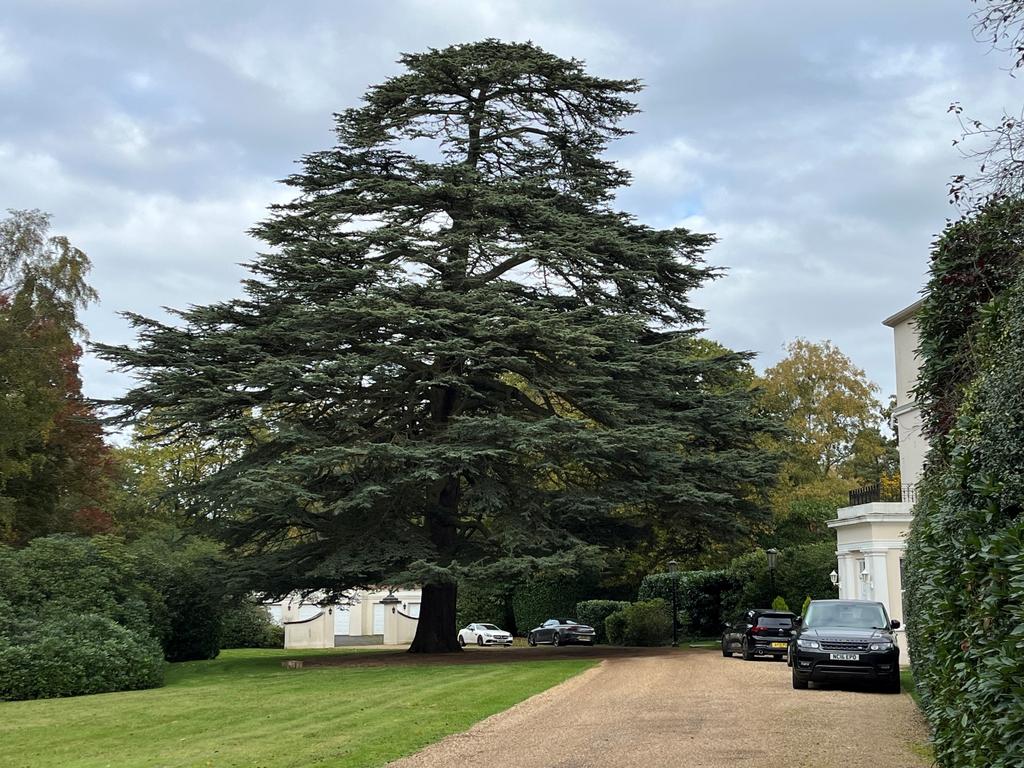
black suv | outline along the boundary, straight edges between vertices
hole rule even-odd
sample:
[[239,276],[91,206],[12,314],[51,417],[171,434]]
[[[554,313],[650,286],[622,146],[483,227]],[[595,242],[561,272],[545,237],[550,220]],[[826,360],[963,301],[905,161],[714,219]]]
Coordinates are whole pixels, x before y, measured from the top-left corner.
[[798,617],[793,613],[768,609],[749,609],[730,624],[725,625],[721,644],[723,656],[730,657],[736,652],[740,652],[745,660],[751,660],[756,655],[770,655],[778,659],[786,656]]
[[862,600],[819,600],[811,602],[791,645],[792,684],[795,689],[806,689],[809,682],[839,679],[860,679],[879,682],[887,693],[900,693],[899,651],[893,631],[900,626],[899,621],[889,619],[882,603]]

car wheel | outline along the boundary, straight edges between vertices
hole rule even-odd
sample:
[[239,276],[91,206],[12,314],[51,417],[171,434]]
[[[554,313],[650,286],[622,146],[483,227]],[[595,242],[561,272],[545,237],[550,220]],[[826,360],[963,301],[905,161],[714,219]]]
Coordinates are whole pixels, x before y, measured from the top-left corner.
[[799,690],[808,690],[808,682],[807,678],[800,674],[798,672],[794,665],[792,673],[792,688]]
[[534,637],[533,633],[529,633],[527,639],[528,645],[531,647],[536,647],[537,644],[534,638]]
[[724,639],[722,642],[722,653],[723,657],[732,657],[733,655],[732,651],[727,650],[728,646]]
[[749,647],[749,643],[745,637],[742,643],[742,655],[743,659],[748,661],[754,659],[754,655]]
[[477,645],[482,647],[483,645],[484,647],[484,641],[482,637],[483,636],[478,636],[477,639]]
[[898,671],[897,674],[889,676],[884,683],[882,688],[883,692],[891,694],[897,694],[901,693],[901,681]]
[[559,635],[556,631],[552,637],[552,645],[556,647],[560,646],[560,639]]

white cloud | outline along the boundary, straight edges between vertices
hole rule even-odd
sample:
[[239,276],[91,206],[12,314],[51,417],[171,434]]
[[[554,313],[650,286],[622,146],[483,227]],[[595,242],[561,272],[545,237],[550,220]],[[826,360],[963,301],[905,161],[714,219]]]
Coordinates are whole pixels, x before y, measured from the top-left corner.
[[[164,316],[162,306],[182,308],[240,295],[239,280],[245,273],[240,264],[253,259],[260,245],[246,231],[266,216],[267,205],[288,199],[291,192],[267,178],[240,178],[224,181],[220,187],[194,199],[161,192],[145,192],[73,175],[55,157],[42,153],[20,151],[10,144],[0,144],[0,189],[21,207],[36,207],[53,213],[53,230],[66,235],[89,255],[94,267],[89,279],[100,295],[100,302],[87,310],[84,321],[93,339],[108,342],[128,342],[131,336],[127,324],[116,313],[130,311],[156,317]],[[104,364],[87,355],[83,361],[88,395],[109,396],[126,383],[123,378],[107,373]]]
[[9,39],[9,35],[4,31],[0,29],[0,86],[19,83],[28,73],[28,60],[14,48]]
[[117,154],[128,160],[135,161],[141,160],[151,147],[151,140],[148,132],[141,122],[122,112],[114,112],[106,115],[93,129],[93,137],[99,144],[108,148]]
[[623,165],[631,171],[636,183],[661,189],[680,189],[697,184],[701,181],[698,168],[722,161],[721,157],[700,149],[684,138],[678,137],[665,143],[652,146],[622,160]]
[[[215,37],[209,33],[191,35],[188,42],[193,49],[220,63],[242,78],[270,89],[286,104],[301,111],[328,114],[338,108],[339,99],[347,90],[354,63],[363,60],[375,53],[368,39],[344,34],[344,30],[325,27],[310,28],[285,35],[266,36],[263,29],[232,30]],[[393,59],[397,50],[391,48],[388,53]]]
[[947,76],[950,70],[951,51],[948,45],[938,45],[922,46],[914,44],[896,46],[880,44],[874,41],[864,41],[858,46],[861,57],[853,63],[856,76],[874,80],[881,80],[906,78],[928,80],[934,80]]

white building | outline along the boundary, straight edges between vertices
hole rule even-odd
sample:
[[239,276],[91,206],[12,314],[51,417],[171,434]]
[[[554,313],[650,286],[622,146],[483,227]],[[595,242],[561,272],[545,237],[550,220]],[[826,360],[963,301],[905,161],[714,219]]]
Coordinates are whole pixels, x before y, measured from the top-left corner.
[[[837,534],[838,580],[839,597],[843,599],[867,599],[883,602],[890,617],[903,621],[903,558],[906,538],[912,518],[912,511],[928,445],[921,428],[920,410],[913,393],[918,378],[919,360],[916,351],[919,341],[914,319],[923,300],[915,303],[886,319],[883,324],[893,329],[897,386],[894,420],[899,440],[901,478],[899,487],[890,488],[880,484],[850,492],[850,505],[838,510],[837,518],[827,523]],[[896,632],[906,660],[905,627]]]
[[273,620],[285,628],[285,648],[328,648],[350,645],[397,645],[410,643],[415,635],[421,605],[421,590],[356,590],[348,604],[337,604],[321,601],[315,595],[302,599],[297,595],[266,606]]

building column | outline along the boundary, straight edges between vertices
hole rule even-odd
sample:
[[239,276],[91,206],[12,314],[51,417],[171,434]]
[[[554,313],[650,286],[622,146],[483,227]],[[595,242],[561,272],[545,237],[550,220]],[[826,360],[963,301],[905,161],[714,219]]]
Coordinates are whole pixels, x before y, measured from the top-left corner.
[[838,595],[839,599],[856,599],[858,595],[858,577],[856,571],[857,558],[855,554],[850,552],[838,552],[838,558],[839,586]]
[[864,550],[864,555],[869,576],[869,594],[872,599],[883,603],[887,612],[890,611],[891,601],[889,593],[889,587],[887,557],[888,550],[884,549]]

